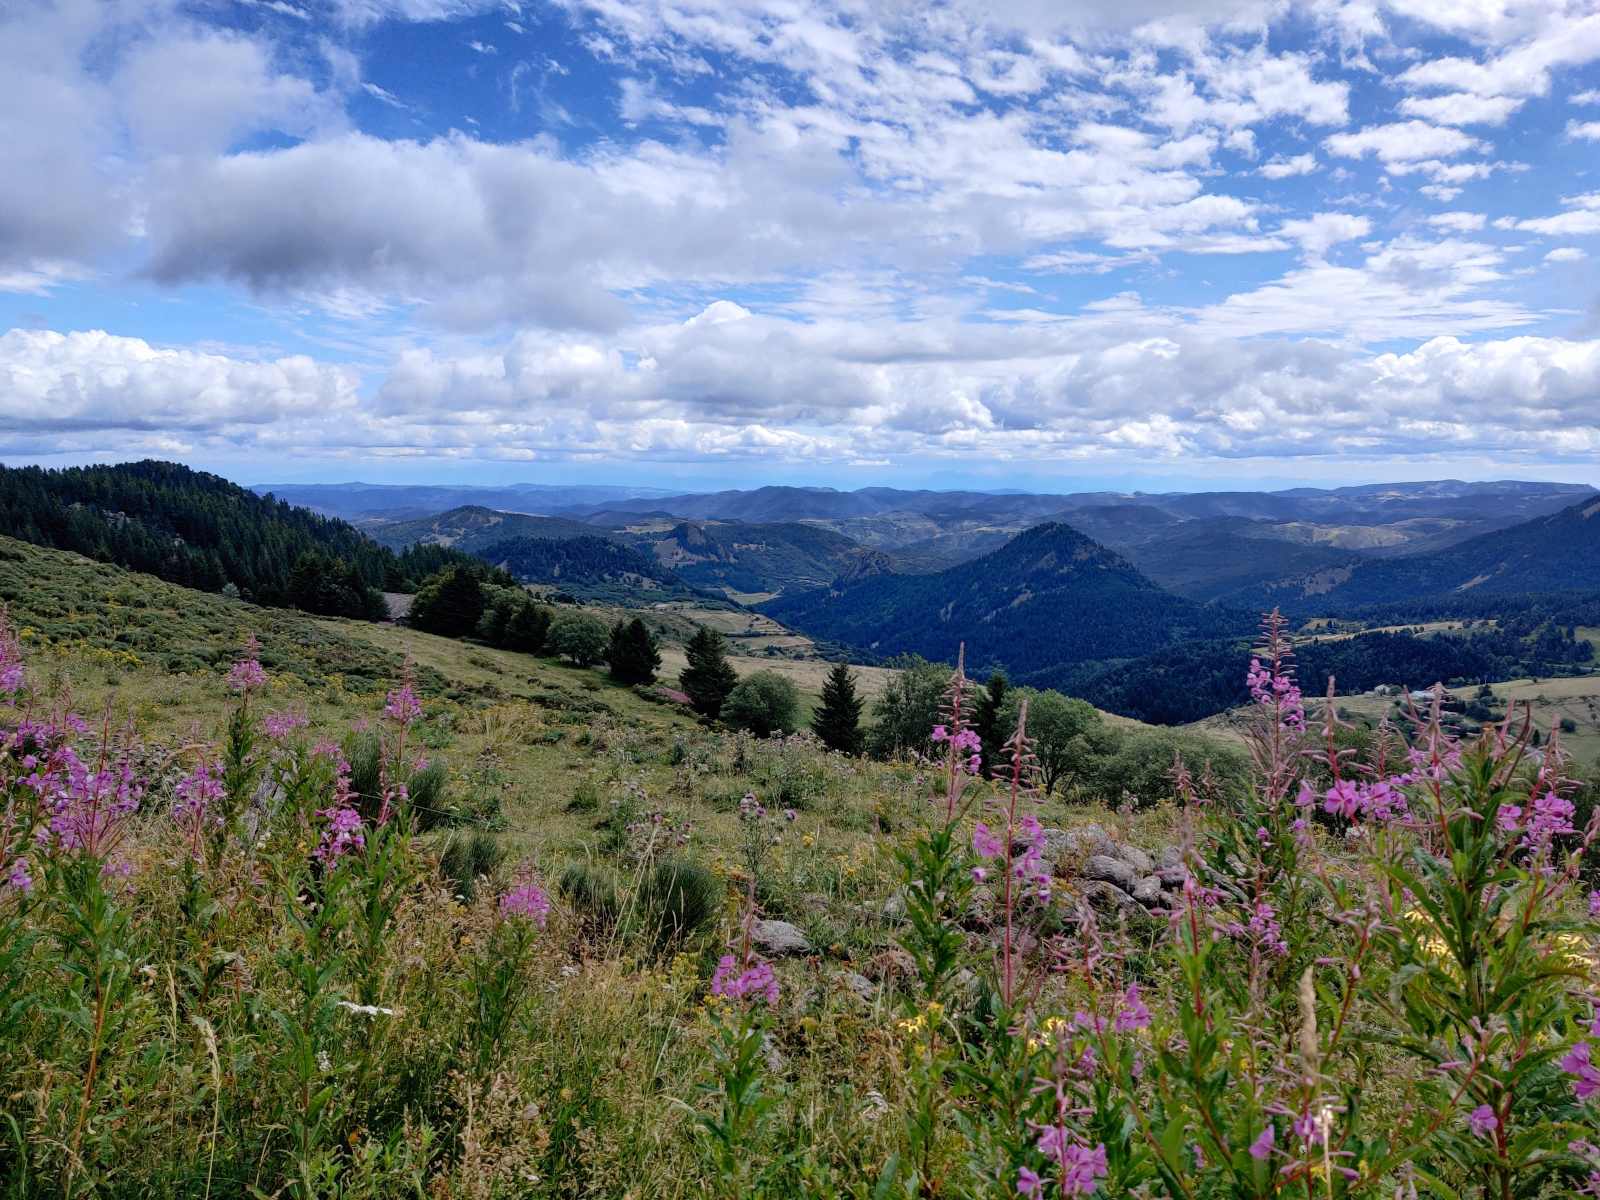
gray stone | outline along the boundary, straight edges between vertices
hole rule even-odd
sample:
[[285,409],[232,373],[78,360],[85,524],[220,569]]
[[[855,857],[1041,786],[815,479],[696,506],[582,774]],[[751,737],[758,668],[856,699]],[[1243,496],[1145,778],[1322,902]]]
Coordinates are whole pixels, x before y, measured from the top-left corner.
[[1163,869],[1182,866],[1182,851],[1176,846],[1169,846],[1162,849],[1157,858],[1156,864],[1159,869]]
[[1170,866],[1163,866],[1157,869],[1156,876],[1163,887],[1171,889],[1181,888],[1188,877],[1187,869],[1181,863]]
[[844,987],[865,1002],[870,1003],[875,999],[878,991],[877,987],[863,975],[855,972],[842,972],[838,977]]
[[759,948],[769,954],[778,955],[810,953],[811,947],[808,938],[797,926],[785,921],[765,919],[754,922],[751,928],[751,940]]
[[1138,880],[1131,893],[1134,899],[1147,906],[1158,903],[1162,897],[1161,879],[1154,875],[1149,875]]
[[1154,872],[1156,864],[1149,854],[1138,847],[1129,845],[1119,845],[1116,855],[1132,866],[1139,875],[1146,876]]
[[1139,875],[1133,867],[1121,858],[1100,854],[1095,854],[1090,856],[1084,864],[1081,873],[1084,878],[1094,881],[1101,881],[1113,884],[1124,892],[1131,891]]
[[881,915],[884,919],[892,921],[901,921],[905,919],[907,906],[903,887],[892,893],[884,902],[881,909]]
[[1146,916],[1145,909],[1125,891],[1111,883],[1097,880],[1091,880],[1082,885],[1082,893],[1089,902],[1099,908],[1111,910],[1120,914],[1131,916]]

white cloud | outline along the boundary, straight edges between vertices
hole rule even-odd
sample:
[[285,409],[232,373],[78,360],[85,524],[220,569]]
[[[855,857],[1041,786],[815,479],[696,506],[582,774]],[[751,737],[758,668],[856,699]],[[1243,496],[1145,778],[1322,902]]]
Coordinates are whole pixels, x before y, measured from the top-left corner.
[[1484,228],[1487,219],[1484,214],[1458,211],[1433,214],[1426,218],[1428,224],[1434,227],[1448,232],[1459,233],[1475,232]]
[[1446,95],[1427,97],[1405,97],[1398,108],[1403,114],[1437,124],[1455,126],[1480,124],[1501,125],[1523,105],[1520,98],[1498,96],[1482,97],[1465,92]]
[[1269,179],[1275,180],[1311,174],[1319,168],[1314,154],[1306,153],[1286,158],[1281,157],[1275,158],[1259,168],[1259,174]]
[[1575,247],[1561,247],[1549,251],[1544,257],[1544,261],[1552,263],[1571,263],[1583,261],[1587,258],[1587,254],[1582,249]]
[[1569,103],[1576,106],[1595,105],[1600,105],[1600,89],[1595,89],[1572,94],[1569,98]]
[[1282,223],[1279,232],[1284,236],[1298,242],[1310,257],[1321,258],[1333,245],[1365,237],[1371,232],[1371,220],[1364,216],[1346,213],[1330,212],[1313,214],[1310,218],[1289,220]]
[[1586,194],[1563,198],[1562,202],[1567,211],[1547,217],[1526,219],[1516,222],[1516,228],[1552,237],[1564,237],[1600,234],[1600,191]]
[[1356,132],[1330,135],[1323,143],[1329,152],[1342,157],[1361,158],[1371,154],[1386,166],[1415,164],[1420,161],[1447,158],[1470,151],[1482,151],[1487,149],[1484,143],[1454,128],[1435,126],[1423,121],[1413,120],[1366,128]]
[[1590,122],[1569,122],[1566,127],[1566,137],[1575,140],[1600,141],[1600,120]]

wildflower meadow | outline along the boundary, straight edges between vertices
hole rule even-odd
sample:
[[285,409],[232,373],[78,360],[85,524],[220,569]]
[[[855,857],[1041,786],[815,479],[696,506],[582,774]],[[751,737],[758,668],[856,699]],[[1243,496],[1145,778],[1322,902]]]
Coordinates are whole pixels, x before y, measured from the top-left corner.
[[[1044,793],[1025,699],[989,759],[973,722],[978,693],[957,665],[924,749],[881,764],[826,750],[807,735],[758,739],[680,720],[669,741],[603,723],[555,732],[579,779],[566,810],[586,824],[580,851],[483,802],[498,769],[490,757],[451,761],[468,718],[507,755],[537,735],[491,712],[445,712],[405,673],[337,726],[277,690],[253,640],[210,685],[219,701],[196,729],[151,731],[111,711],[81,713],[0,622],[0,1195],[8,1197],[1013,1197],[1600,1198],[1600,910],[1595,815],[1579,812],[1559,738],[1515,710],[1468,743],[1444,730],[1437,699],[1359,736],[1301,688],[1285,623],[1273,614],[1250,663],[1249,783],[1221,781],[1207,762],[1175,757],[1160,800],[1125,813]],[[1109,828],[1150,862],[1140,904],[1095,881],[1094,842]]]

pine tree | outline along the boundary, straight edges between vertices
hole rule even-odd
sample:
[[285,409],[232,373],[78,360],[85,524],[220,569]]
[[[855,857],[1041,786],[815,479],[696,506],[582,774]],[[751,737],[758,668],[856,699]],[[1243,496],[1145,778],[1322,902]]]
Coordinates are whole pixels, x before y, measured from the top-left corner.
[[1004,728],[1002,717],[1005,707],[1008,684],[1005,675],[996,670],[990,677],[984,690],[978,697],[974,710],[973,727],[981,742],[981,759],[983,775],[990,777],[994,766],[1003,758],[1003,748],[1010,732]]
[[813,716],[812,730],[828,749],[849,755],[858,755],[862,750],[863,736],[860,724],[863,703],[856,691],[855,678],[845,663],[839,663],[833,668],[823,686],[820,705]]
[[619,620],[612,629],[606,657],[611,676],[622,684],[647,684],[654,681],[661,659],[654,639],[639,617],[626,624]]
[[720,714],[724,702],[737,682],[736,673],[726,660],[724,639],[718,631],[702,626],[686,645],[687,666],[679,677],[680,686],[689,697],[694,710],[703,716],[714,719]]

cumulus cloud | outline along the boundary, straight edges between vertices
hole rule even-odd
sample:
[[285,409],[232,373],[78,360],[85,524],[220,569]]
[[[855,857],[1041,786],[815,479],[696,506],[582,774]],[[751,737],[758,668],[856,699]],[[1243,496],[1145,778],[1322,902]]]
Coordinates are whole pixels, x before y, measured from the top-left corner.
[[1456,129],[1432,125],[1425,121],[1414,120],[1368,127],[1356,132],[1333,134],[1323,144],[1334,155],[1357,159],[1371,154],[1386,166],[1407,165],[1421,161],[1448,158],[1470,151],[1481,151],[1487,149],[1484,143]]

